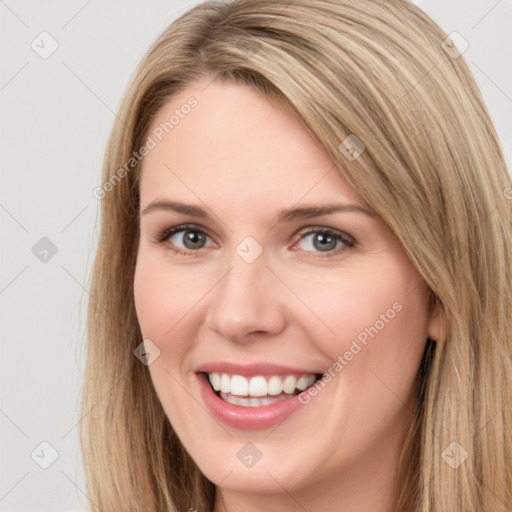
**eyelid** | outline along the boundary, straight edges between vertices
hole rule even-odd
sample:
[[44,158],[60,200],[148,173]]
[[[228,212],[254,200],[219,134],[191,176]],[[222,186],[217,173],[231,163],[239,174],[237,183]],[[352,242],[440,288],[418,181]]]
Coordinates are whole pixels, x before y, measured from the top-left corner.
[[355,239],[350,235],[344,231],[338,229],[325,226],[315,225],[314,225],[301,228],[299,235],[302,239],[310,234],[315,233],[327,233],[340,238],[344,241],[348,243],[356,244]]

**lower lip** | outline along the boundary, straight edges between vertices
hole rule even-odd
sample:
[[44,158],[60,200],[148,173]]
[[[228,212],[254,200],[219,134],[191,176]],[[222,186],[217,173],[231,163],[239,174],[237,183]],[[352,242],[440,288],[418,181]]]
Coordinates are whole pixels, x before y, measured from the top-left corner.
[[299,399],[302,393],[288,399],[279,401],[269,405],[254,407],[247,407],[231,404],[219,398],[210,385],[205,374],[199,373],[197,376],[202,396],[208,408],[216,419],[229,426],[240,429],[251,430],[259,430],[275,426],[281,423],[291,414],[305,405]]

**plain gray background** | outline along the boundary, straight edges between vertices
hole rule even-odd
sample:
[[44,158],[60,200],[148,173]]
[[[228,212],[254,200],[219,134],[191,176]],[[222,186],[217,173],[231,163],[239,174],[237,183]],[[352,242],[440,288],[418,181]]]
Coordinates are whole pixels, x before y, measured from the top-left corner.
[[[98,235],[98,202],[91,193],[101,183],[101,167],[106,141],[123,92],[141,57],[166,25],[198,1],[141,1],[57,0],[50,2],[0,0],[2,61],[0,83],[2,154],[2,182],[0,202],[1,248],[0,300],[2,337],[0,426],[1,452],[0,483],[0,511],[82,511],[88,504],[78,444],[79,404],[84,367],[86,312],[89,277]],[[503,144],[509,165],[512,160],[512,1],[423,0],[417,2],[448,34],[455,30],[470,44],[464,55],[480,85]],[[52,49],[52,44],[59,47],[46,59],[40,55]]]

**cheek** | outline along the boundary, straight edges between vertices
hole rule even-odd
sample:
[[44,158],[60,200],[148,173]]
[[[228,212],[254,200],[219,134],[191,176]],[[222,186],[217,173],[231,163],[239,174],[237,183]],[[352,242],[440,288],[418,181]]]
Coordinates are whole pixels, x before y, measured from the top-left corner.
[[[205,294],[208,290],[208,284],[204,278],[200,279],[192,272],[183,268],[169,268],[153,258],[145,258],[142,254],[138,260],[135,272],[134,285],[134,296],[137,315],[141,330],[144,336],[157,341],[159,345],[166,340],[173,338],[172,331],[178,330],[178,325],[184,317],[189,315],[193,307]],[[160,346],[162,350],[170,347]],[[180,323],[179,328],[184,327]]]
[[193,321],[194,306],[205,292],[205,283],[200,283],[198,279],[190,279],[190,271],[177,268],[171,269],[166,265],[142,251],[138,257],[134,280],[134,297],[138,321],[143,337],[150,340],[158,346],[161,355],[148,367],[154,387],[167,416],[176,427],[183,429],[194,422],[194,415],[201,414],[201,410],[190,407],[181,408],[179,414],[175,404],[189,403],[189,395],[184,389],[187,352],[193,347],[194,331],[197,322]]
[[176,299],[173,295],[168,293],[165,279],[159,279],[156,273],[148,269],[146,264],[138,262],[135,273],[134,286],[134,296],[137,315],[139,323],[143,336],[151,339],[156,338],[160,338],[164,332],[172,326],[171,312],[175,311]]
[[[320,395],[330,397],[325,402],[325,417],[337,418],[339,434],[352,439],[354,446],[380,438],[384,432],[406,423],[409,412],[403,405],[412,397],[415,380],[427,338],[428,322],[427,294],[425,286],[418,286],[422,280],[409,266],[394,262],[388,265],[383,264],[367,269],[355,269],[335,276],[317,276],[314,284],[308,280],[301,283],[300,292],[319,319],[296,316],[304,331],[312,335],[316,345],[331,363],[327,372],[332,378]],[[331,403],[340,404],[335,412]],[[382,269],[379,273],[375,268]]]
[[318,347],[333,363],[343,356],[343,365],[352,367],[354,383],[365,373],[360,368],[370,369],[401,389],[406,389],[414,378],[426,342],[428,329],[428,295],[421,278],[407,261],[397,260],[367,267],[353,268],[346,272],[317,274],[314,279],[301,280],[297,295],[303,299],[312,313],[302,317],[297,315],[307,332],[313,335]]

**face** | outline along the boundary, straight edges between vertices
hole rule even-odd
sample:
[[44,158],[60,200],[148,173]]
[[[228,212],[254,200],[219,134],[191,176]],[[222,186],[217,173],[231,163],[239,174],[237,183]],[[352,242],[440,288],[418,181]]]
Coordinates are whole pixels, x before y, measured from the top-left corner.
[[[148,133],[152,134],[178,110],[189,112],[158,142],[145,158],[140,183],[140,238],[135,277],[135,302],[140,327],[150,352],[156,346],[161,353],[149,366],[152,381],[167,416],[179,438],[206,477],[224,489],[245,493],[305,492],[345,473],[352,477],[394,464],[412,415],[407,405],[414,394],[414,383],[427,338],[436,327],[428,306],[428,289],[391,232],[344,179],[340,170],[294,115],[249,86],[215,83],[191,85],[161,108]],[[192,95],[198,101],[194,109],[181,109]]]

